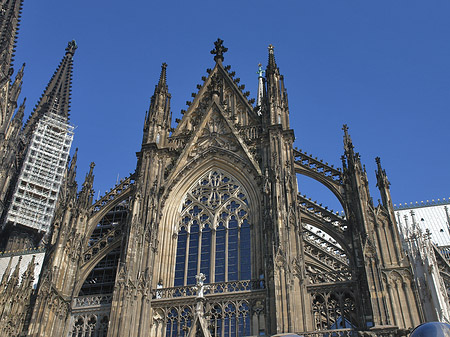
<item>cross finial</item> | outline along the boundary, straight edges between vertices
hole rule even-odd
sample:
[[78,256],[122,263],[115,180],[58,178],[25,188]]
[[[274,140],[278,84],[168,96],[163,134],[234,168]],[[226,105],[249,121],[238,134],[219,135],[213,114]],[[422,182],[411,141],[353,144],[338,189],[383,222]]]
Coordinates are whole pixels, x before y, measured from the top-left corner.
[[274,46],[271,44],[269,44],[268,49],[270,54],[273,54],[274,50]]
[[265,71],[262,69],[262,65],[260,62],[258,65],[258,72],[257,70],[258,77],[263,77]]
[[78,47],[75,40],[71,40],[73,41],[68,42],[68,46],[66,48],[66,54],[71,53],[69,54],[74,55],[75,51]]
[[344,124],[342,130],[345,131],[343,132],[347,134],[348,130],[348,128],[347,124]]
[[222,39],[218,38],[216,42],[214,42],[215,47],[212,51],[211,49],[211,54],[215,55],[213,59],[217,62],[219,62],[220,59],[221,63],[224,59],[223,54],[228,51],[228,48],[224,47],[223,44],[224,41]]

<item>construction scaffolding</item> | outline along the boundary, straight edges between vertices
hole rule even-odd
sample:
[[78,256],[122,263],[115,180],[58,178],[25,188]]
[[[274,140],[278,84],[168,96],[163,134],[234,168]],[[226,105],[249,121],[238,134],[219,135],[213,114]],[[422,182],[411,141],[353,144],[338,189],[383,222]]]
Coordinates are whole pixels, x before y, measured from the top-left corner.
[[61,116],[53,112],[44,115],[36,125],[18,180],[10,206],[7,214],[5,223],[18,224],[45,232],[49,230],[63,178],[73,138],[74,127],[67,122],[67,118]]

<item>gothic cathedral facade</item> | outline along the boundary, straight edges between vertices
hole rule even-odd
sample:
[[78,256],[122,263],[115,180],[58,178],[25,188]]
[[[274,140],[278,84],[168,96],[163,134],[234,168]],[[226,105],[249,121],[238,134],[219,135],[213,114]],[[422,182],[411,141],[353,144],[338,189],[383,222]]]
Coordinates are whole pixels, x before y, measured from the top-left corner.
[[[329,336],[406,336],[408,330],[425,321],[411,273],[411,266],[403,251],[394,215],[388,180],[378,157],[376,178],[382,202],[375,206],[369,192],[367,174],[352,143],[348,129],[344,124],[342,167],[338,169],[294,148],[294,131],[290,127],[287,91],[275,59],[274,48],[270,45],[265,77],[260,70],[258,100],[250,100],[229,66],[223,64],[226,49],[218,38],[213,49],[214,63],[182,117],[173,129],[165,63],[162,68],[145,120],[142,143],[134,173],[119,183],[97,201],[93,202],[93,163],[79,193],[76,181],[76,155],[67,167],[50,231],[46,241],[46,253],[37,289],[28,296],[29,303],[22,306],[21,333],[6,329],[9,323],[1,315],[0,326],[3,335],[40,337],[59,336],[157,337],[192,336],[251,336],[293,334],[310,337]],[[332,191],[341,204],[346,215],[335,214],[298,193],[297,174],[313,178]],[[72,57],[77,46],[69,45],[63,63],[71,66],[51,80],[70,86]],[[47,94],[55,103],[54,90]],[[6,289],[8,282],[2,280],[1,289]],[[3,0],[4,6],[15,1]],[[67,107],[68,99],[60,107]]]

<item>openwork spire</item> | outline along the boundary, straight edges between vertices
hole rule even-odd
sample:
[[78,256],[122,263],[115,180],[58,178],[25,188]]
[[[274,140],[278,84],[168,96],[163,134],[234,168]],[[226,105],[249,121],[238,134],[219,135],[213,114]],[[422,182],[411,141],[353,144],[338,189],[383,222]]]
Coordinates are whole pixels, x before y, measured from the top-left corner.
[[214,55],[214,60],[217,62],[223,62],[224,59],[223,54],[228,51],[228,50],[229,49],[222,45],[224,41],[222,39],[218,38],[216,42],[214,42],[215,47],[210,53]]
[[17,38],[17,34],[20,20],[20,16],[22,8],[23,0],[5,0],[1,2],[0,15],[0,72],[1,80],[9,77],[15,50],[15,42]]
[[167,65],[164,61],[161,66],[161,72],[158,84],[155,89],[155,93],[158,92],[163,92],[161,91],[167,92],[168,90],[166,72]]
[[268,47],[269,54],[268,57],[268,70],[273,70],[277,68],[277,67],[274,54],[274,47],[271,43]]
[[73,67],[73,56],[77,47],[75,40],[73,40],[68,43],[66,50],[65,55],[54,73],[35,108],[30,118],[25,125],[24,130],[25,135],[30,135],[37,121],[46,113],[53,113],[60,116],[67,121],[69,117],[72,79]]

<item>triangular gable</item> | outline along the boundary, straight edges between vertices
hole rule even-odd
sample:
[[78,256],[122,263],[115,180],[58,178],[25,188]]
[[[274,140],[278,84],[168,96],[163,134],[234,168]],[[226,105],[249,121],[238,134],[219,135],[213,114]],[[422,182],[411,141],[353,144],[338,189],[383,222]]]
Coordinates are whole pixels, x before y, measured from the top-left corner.
[[180,169],[184,167],[187,163],[198,155],[212,148],[227,150],[239,155],[242,159],[247,160],[261,175],[261,169],[241,137],[232,123],[226,115],[220,105],[216,96],[204,111],[204,115],[192,134],[190,139],[179,157],[171,175],[174,175]]
[[209,76],[205,80],[203,86],[198,86],[199,90],[195,96],[194,100],[190,103],[188,108],[183,117],[174,131],[171,137],[178,137],[193,130],[200,122],[203,116],[204,107],[211,102],[214,90],[218,93],[224,107],[224,112],[234,123],[244,125],[256,125],[260,123],[260,118],[254,110],[252,106],[242,92],[241,88],[224,68],[221,63],[216,63],[214,69],[210,71]]
[[207,327],[207,323],[204,317],[202,316],[196,315],[194,319],[194,321],[190,329],[189,333],[187,337],[211,337],[211,335]]

